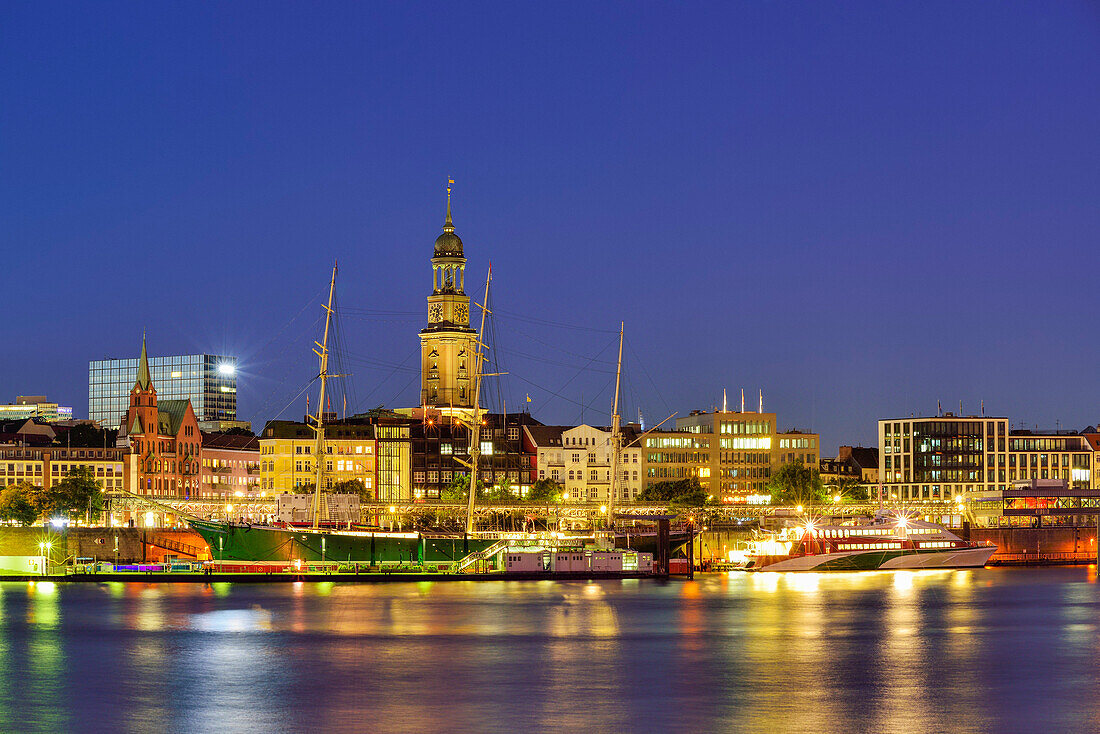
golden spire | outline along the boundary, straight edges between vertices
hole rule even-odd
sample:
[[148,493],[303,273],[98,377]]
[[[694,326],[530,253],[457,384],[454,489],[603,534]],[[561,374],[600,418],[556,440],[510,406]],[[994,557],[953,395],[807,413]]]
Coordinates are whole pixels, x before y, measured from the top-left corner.
[[454,228],[451,213],[451,197],[452,187],[454,183],[454,179],[448,178],[447,195],[447,202],[446,215],[444,227],[444,232],[453,232]]

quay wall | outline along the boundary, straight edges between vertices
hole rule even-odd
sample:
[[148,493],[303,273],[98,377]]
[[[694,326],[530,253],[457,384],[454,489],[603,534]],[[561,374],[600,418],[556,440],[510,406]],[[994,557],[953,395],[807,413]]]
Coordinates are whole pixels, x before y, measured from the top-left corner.
[[1007,528],[975,528],[970,531],[971,539],[978,542],[989,541],[998,546],[998,552],[994,555],[994,559],[1000,554],[1012,554],[1031,553],[1036,554],[1059,553],[1081,553],[1096,552],[1096,526],[1090,527]]
[[[1095,553],[1097,536],[1095,526],[1080,527],[1010,528],[973,528],[969,531],[970,539],[979,542],[988,541],[998,546],[998,552],[994,556],[994,560],[1001,554],[1025,554]],[[739,541],[749,540],[752,532],[746,528],[711,528],[699,534],[695,547],[696,562],[728,559],[728,550],[733,549]],[[967,532],[960,528],[952,528],[957,534],[965,536]]]
[[[0,556],[38,555],[40,542],[49,542],[53,545],[50,554],[52,562],[58,563],[67,558],[87,557],[114,562],[156,562],[163,560],[166,554],[181,557],[194,557],[187,550],[198,550],[205,559],[207,547],[201,536],[189,530],[161,530],[130,528],[71,528],[60,530],[38,526],[22,528],[0,528]],[[117,557],[115,551],[115,538],[119,547]]]

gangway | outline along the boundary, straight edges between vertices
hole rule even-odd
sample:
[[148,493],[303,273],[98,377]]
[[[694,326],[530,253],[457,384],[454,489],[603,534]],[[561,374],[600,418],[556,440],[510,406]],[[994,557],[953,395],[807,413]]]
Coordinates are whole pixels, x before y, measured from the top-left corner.
[[197,559],[200,557],[200,554],[206,554],[207,550],[168,538],[160,537],[155,533],[144,533],[143,541],[145,544],[189,555]]
[[455,573],[461,573],[479,561],[486,560],[504,551],[513,541],[509,540],[500,540],[490,546],[482,550],[471,553],[456,563],[454,570]]

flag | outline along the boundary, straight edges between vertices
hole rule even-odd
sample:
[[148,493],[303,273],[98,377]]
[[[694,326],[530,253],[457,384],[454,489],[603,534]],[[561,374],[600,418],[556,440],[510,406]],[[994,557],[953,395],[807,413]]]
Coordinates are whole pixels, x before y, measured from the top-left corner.
[[531,402],[531,398],[529,394],[527,394],[526,397],[526,402],[529,403]]

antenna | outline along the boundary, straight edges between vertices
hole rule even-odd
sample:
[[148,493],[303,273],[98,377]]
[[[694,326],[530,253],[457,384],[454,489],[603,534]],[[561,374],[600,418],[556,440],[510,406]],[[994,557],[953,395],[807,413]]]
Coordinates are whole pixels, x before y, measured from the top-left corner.
[[723,389],[722,413],[728,412],[727,395],[726,389],[724,387]]
[[759,394],[759,409],[758,411],[761,415],[763,412],[763,402],[762,389],[760,389]]

